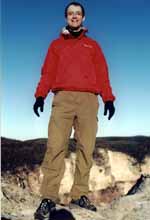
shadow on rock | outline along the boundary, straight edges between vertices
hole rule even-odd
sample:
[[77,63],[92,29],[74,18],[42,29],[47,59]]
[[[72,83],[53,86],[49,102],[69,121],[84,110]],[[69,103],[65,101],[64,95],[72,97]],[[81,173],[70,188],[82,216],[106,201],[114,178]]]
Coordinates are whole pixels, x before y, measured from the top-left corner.
[[51,215],[50,220],[75,220],[75,219],[72,214],[72,213],[65,209],[58,209],[60,210],[56,210],[51,213]]
[[1,220],[10,220],[12,219],[8,218],[2,217]]

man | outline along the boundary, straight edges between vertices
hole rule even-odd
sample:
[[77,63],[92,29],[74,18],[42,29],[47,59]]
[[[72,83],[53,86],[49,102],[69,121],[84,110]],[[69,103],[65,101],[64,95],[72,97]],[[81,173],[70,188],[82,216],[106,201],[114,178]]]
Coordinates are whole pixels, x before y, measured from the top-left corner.
[[90,202],[87,196],[88,192],[88,186],[89,174],[92,163],[92,156],[95,144],[97,125],[97,116],[99,104],[98,101],[98,95],[102,95],[101,96],[105,105],[104,116],[109,112],[109,116],[108,119],[110,120],[115,111],[113,103],[115,99],[110,85],[107,66],[103,53],[97,42],[87,36],[86,35],[87,30],[82,24],[85,18],[85,12],[83,6],[79,3],[73,2],[68,4],[65,10],[65,14],[67,25],[62,31],[59,38],[55,40],[50,44],[41,73],[41,77],[35,93],[36,101],[34,105],[34,111],[39,117],[38,108],[43,112],[44,100],[49,92],[51,90],[54,94],[52,105],[52,110],[48,130],[48,135],[47,150],[42,164],[42,168],[44,175],[44,179],[41,188],[42,201],[35,214],[35,219],[48,219],[52,210],[54,209],[58,200],[58,194],[60,183],[64,169],[64,159],[66,151],[66,143],[68,142],[74,119],[77,126],[77,153],[76,168],[74,178],[74,182],[70,194],[72,199],[70,203],[70,207],[74,205],[94,211],[96,211],[96,207]]

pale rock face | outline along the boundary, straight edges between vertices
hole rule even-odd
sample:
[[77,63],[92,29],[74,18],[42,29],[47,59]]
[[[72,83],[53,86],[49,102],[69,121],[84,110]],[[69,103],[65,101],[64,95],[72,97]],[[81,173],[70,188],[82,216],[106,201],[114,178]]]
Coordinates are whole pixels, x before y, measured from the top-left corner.
[[121,195],[126,195],[130,189],[131,189],[134,184],[135,186],[135,184],[137,180],[133,180],[135,181],[130,181],[124,182],[126,181],[121,182],[120,180],[120,182],[116,182],[116,185],[119,190]]
[[[98,154],[97,158],[93,161],[93,165],[90,172],[89,183],[89,188],[90,192],[97,197],[99,194],[100,190],[107,189],[107,188],[116,186],[120,193],[120,194],[125,195],[131,188],[136,182],[139,178],[141,174],[150,174],[150,157],[147,156],[144,161],[141,165],[136,162],[134,158],[124,153],[109,151],[111,150],[98,149],[97,154]],[[76,153],[71,153],[69,158],[65,158],[65,171],[60,185],[59,194],[61,199],[67,203],[68,201],[69,195],[74,179],[76,157]],[[40,187],[42,182],[43,176],[42,172],[40,167],[38,167],[28,175],[28,183],[31,190],[33,192],[36,194],[40,194]]]
[[111,172],[114,177],[116,182],[123,181],[123,182],[136,181],[140,176],[140,167],[137,163],[137,165],[133,165],[135,164],[133,159],[129,156],[123,153],[118,152],[108,151],[109,159],[111,170]]
[[70,158],[66,158],[65,161],[65,170],[62,180],[60,184],[59,194],[62,194],[69,193],[73,184],[75,169],[75,165],[76,155],[75,153],[71,153]]
[[30,188],[31,192],[36,193],[34,194],[40,195],[40,188],[43,178],[43,174],[40,166],[36,166],[38,167],[35,167],[34,171],[31,171],[28,175],[27,179],[29,188]]
[[141,165],[141,170],[142,174],[146,174],[150,175],[150,156],[146,156],[142,164]]
[[4,196],[3,197],[3,193],[4,192],[0,191],[0,199],[2,200]]
[[[140,168],[139,164],[136,164],[133,158],[123,153],[117,152],[107,151],[103,149],[98,149],[98,153],[100,157],[99,156],[98,160],[93,161],[93,165],[90,172],[89,185],[89,189],[92,193],[93,192],[100,190],[105,189],[108,187],[112,187],[116,185],[122,194],[126,194],[129,190],[135,183],[140,176],[141,175]],[[69,194],[70,190],[73,183],[75,167],[75,162],[76,154],[72,153],[69,159],[65,159],[65,167],[66,167],[63,179],[62,179],[59,193],[62,195],[63,194]]]
[[106,168],[102,167],[97,166],[99,165],[93,164],[92,169],[91,167],[89,182],[89,188],[91,192],[92,190],[92,192],[97,190],[104,189],[108,187],[113,185],[114,181],[112,176],[111,174],[107,175],[105,173],[105,169]]

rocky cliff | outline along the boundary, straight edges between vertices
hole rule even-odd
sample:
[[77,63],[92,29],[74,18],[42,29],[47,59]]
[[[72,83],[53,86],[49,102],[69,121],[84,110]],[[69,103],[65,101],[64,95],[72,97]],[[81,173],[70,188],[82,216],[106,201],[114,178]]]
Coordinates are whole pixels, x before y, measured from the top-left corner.
[[[69,194],[73,181],[74,175],[76,155],[76,143],[74,139],[70,140],[68,152],[65,159],[66,169],[61,184],[59,193],[62,206],[58,206],[58,212],[53,216],[53,220],[58,219],[63,220],[63,216],[67,215],[64,219],[74,219],[79,220],[83,219],[88,220],[99,220],[103,219],[120,220],[148,220],[150,215],[149,211],[150,203],[150,137],[138,136],[133,137],[117,137],[97,138],[95,148],[93,155],[93,165],[90,173],[89,188],[90,188],[89,197],[98,207],[98,212],[94,213],[81,209],[75,210],[71,210],[72,214],[70,212],[67,205],[70,199]],[[46,139],[39,139],[24,141],[13,140],[5,138],[1,138],[2,148],[2,159],[1,163],[2,179],[2,191],[1,195],[2,199],[2,219],[31,220],[33,219],[33,214],[39,203],[40,197],[39,189],[42,181],[43,176],[40,167],[42,161],[46,150]]]

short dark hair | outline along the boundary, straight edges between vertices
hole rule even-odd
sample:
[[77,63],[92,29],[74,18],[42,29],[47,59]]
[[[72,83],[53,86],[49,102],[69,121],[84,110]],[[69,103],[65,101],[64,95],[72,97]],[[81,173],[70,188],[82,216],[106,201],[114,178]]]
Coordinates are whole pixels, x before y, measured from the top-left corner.
[[85,15],[85,10],[83,6],[84,5],[82,5],[78,2],[72,2],[68,4],[65,8],[65,16],[67,19],[67,13],[68,9],[71,5],[80,6],[82,10],[82,17],[86,16]]

